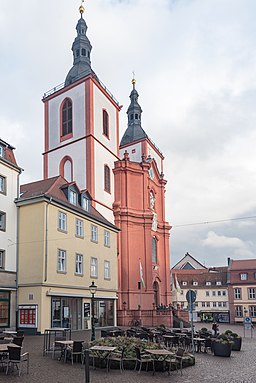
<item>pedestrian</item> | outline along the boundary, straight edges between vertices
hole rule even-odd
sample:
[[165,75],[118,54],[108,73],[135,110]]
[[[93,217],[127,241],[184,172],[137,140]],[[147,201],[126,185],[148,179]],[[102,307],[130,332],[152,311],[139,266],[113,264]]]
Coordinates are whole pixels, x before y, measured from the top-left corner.
[[218,328],[218,326],[216,322],[213,322],[212,327],[213,332],[215,337],[217,336]]

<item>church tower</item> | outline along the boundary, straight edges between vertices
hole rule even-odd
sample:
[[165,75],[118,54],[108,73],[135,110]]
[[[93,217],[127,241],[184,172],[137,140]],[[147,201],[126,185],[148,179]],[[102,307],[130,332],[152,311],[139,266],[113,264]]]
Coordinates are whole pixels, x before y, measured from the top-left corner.
[[68,182],[76,181],[80,189],[88,191],[92,199],[92,204],[104,217],[113,222],[112,205],[114,201],[114,178],[112,170],[115,162],[119,157],[119,112],[121,108],[113,96],[102,83],[94,72],[91,66],[91,53],[92,47],[87,36],[87,26],[83,16],[84,8],[82,5],[79,9],[81,15],[76,27],[77,35],[72,45],[73,59],[73,65],[67,75],[64,83],[48,92],[43,96],[45,123],[44,172],[44,179],[61,174]]
[[[170,284],[169,235],[171,227],[165,219],[165,182],[163,172],[163,155],[151,140],[141,126],[141,118],[142,110],[138,102],[138,93],[135,87],[135,80],[132,80],[133,88],[130,95],[130,105],[127,112],[128,118],[128,126],[121,140],[120,147],[120,161],[116,161],[114,170],[115,180],[115,198],[114,209],[115,223],[121,230],[120,234],[118,264],[119,286],[119,309],[123,311],[123,306],[128,310],[151,310],[161,304],[166,306],[171,303]],[[143,321],[146,325],[146,317]]]

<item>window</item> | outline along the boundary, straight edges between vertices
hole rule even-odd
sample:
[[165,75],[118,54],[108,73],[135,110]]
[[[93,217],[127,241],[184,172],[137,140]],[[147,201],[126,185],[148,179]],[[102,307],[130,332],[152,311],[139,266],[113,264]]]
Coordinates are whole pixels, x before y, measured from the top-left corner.
[[67,231],[67,215],[64,213],[60,211],[58,213],[58,229],[62,231]]
[[256,317],[256,306],[249,306],[249,315],[252,317]]
[[109,138],[109,116],[106,110],[103,110],[103,134],[107,137]]
[[69,190],[69,202],[74,205],[77,205],[77,193],[74,191],[73,190]]
[[81,51],[82,55],[82,56],[86,56],[86,51],[83,47]]
[[244,281],[248,279],[248,274],[246,273],[241,273],[240,276],[240,280],[244,280]]
[[212,291],[212,296],[216,296],[216,291]]
[[222,282],[220,281],[216,281],[216,285],[222,285]]
[[211,282],[210,281],[206,281],[206,285],[209,286],[211,285]]
[[104,279],[110,279],[110,262],[108,261],[104,261]]
[[0,269],[4,269],[5,267],[5,252],[4,250],[0,250]]
[[6,178],[4,176],[0,176],[0,193],[6,194]]
[[187,282],[185,281],[183,281],[182,284],[183,286],[187,286]]
[[234,299],[241,299],[241,289],[239,288],[235,288],[234,291]]
[[213,307],[216,307],[217,306],[216,302],[213,302]]
[[83,255],[79,254],[76,254],[75,259],[75,274],[83,275]]
[[218,307],[222,307],[222,302],[218,302]]
[[255,299],[256,297],[256,289],[254,288],[248,288],[248,299]]
[[210,307],[210,302],[206,302],[206,306],[209,307]]
[[110,247],[110,232],[106,230],[104,230],[104,246]]
[[224,301],[223,303],[222,301],[223,307],[227,307],[227,302]]
[[81,237],[85,236],[84,235],[84,222],[82,220],[78,219],[76,219],[76,236]]
[[108,192],[109,194],[110,192],[110,168],[106,165],[104,165],[104,190]]
[[238,317],[243,317],[243,310],[242,306],[235,306],[235,316]]
[[98,277],[98,262],[97,258],[92,257],[91,259],[90,270],[90,276],[94,278]]
[[91,225],[91,241],[96,242],[98,242],[98,227],[94,225]]
[[224,289],[222,292],[222,296],[226,296],[226,291]]
[[0,145],[0,157],[4,157],[4,147]]
[[194,281],[193,284],[193,286],[198,286],[198,282],[196,281]]
[[6,229],[6,213],[0,211],[0,229],[1,231],[5,231]]
[[156,264],[157,262],[157,241],[156,237],[152,237],[152,263]]
[[206,296],[209,296],[210,294],[210,292],[208,291],[206,291]]
[[82,198],[82,208],[87,211],[89,211],[89,207],[90,203],[89,202],[89,198],[87,196],[83,195]]
[[217,291],[217,295],[220,296],[221,296],[221,291]]
[[254,272],[254,279],[256,279],[256,272]]
[[206,303],[204,302],[202,302],[202,307],[205,307],[206,305]]
[[65,273],[66,271],[66,251],[64,250],[60,250],[59,248],[58,252],[58,256],[57,269],[58,272]]
[[64,136],[71,135],[72,133],[72,103],[70,99],[65,99],[63,104],[62,107],[62,129],[61,134],[62,138]]

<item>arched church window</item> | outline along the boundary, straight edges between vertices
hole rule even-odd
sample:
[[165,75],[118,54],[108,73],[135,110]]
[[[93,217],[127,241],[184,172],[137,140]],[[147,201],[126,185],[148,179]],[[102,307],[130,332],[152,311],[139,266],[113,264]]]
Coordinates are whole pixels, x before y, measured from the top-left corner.
[[67,180],[69,182],[73,181],[73,166],[72,159],[68,156],[66,156],[61,160],[60,165],[59,171],[61,176]]
[[109,194],[110,192],[110,168],[106,165],[104,165],[104,190],[108,192]]
[[86,51],[83,47],[82,50],[82,56],[86,56]]
[[64,136],[68,136],[70,137],[72,134],[72,101],[68,98],[66,99],[65,99],[62,105],[62,110],[61,115],[62,119],[61,124],[61,136],[65,138],[69,138],[67,137]]
[[135,114],[135,119],[138,120],[138,114]]
[[106,110],[103,110],[103,134],[107,137],[109,138],[109,116]]
[[157,241],[156,237],[152,237],[152,263],[156,264],[157,262]]

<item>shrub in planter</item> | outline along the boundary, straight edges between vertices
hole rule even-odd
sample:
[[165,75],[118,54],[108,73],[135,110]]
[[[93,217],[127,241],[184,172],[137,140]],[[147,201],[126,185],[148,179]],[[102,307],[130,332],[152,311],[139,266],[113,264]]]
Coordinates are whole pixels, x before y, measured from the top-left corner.
[[213,345],[213,351],[215,356],[230,357],[233,343],[226,334],[221,334],[214,340]]
[[235,351],[240,351],[241,349],[242,341],[242,337],[238,335],[238,334],[231,331],[232,330],[227,330],[225,333],[230,339],[232,342],[232,350]]

